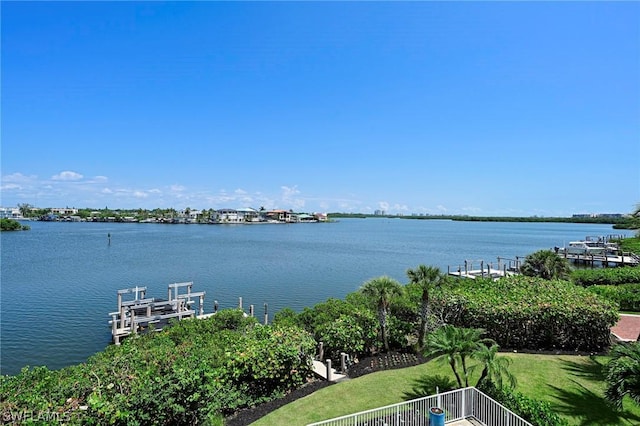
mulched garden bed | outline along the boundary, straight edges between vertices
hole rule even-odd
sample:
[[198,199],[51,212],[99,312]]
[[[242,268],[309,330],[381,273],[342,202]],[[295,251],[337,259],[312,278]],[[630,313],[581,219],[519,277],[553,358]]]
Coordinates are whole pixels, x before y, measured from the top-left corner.
[[[312,393],[318,390],[334,384],[323,380],[315,380],[279,399],[271,401],[249,409],[245,409],[238,412],[234,415],[225,419],[225,424],[229,426],[246,426],[275,410],[287,404]],[[351,365],[348,370],[348,378],[354,378],[378,371],[397,369],[418,365],[427,361],[428,359],[419,354],[399,352],[388,352],[365,358]]]
[[225,419],[225,425],[230,426],[246,426],[275,410],[287,404],[325,387],[332,385],[333,383],[322,380],[315,380],[310,382],[281,398],[264,403],[252,408],[244,409]]
[[402,368],[419,365],[425,363],[428,359],[420,354],[418,354],[407,352],[391,352],[387,353],[381,353],[374,356],[365,358],[350,366],[348,370],[348,375],[350,378],[354,378],[377,371],[389,370]]

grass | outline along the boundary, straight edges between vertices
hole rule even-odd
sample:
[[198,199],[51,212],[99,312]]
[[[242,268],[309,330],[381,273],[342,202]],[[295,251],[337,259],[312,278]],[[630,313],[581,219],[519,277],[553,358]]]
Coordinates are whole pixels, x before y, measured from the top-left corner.
[[[550,402],[554,410],[574,425],[640,425],[640,408],[629,399],[625,400],[623,411],[616,412],[604,403],[603,367],[607,357],[596,357],[505,353],[513,362],[510,370],[518,379],[517,390],[527,396]],[[406,400],[420,380],[429,375],[444,375],[453,379],[453,375],[447,365],[432,361],[425,364],[404,369],[379,372],[329,386],[277,410],[252,424],[256,426],[277,425],[301,425],[400,402]],[[471,380],[469,384],[474,385],[476,380]]]

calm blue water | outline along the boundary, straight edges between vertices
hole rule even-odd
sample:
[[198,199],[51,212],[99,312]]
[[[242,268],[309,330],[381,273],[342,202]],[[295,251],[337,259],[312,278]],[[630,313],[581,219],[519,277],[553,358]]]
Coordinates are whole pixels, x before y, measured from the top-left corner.
[[[258,317],[262,318],[264,303],[268,303],[271,318],[276,311],[286,306],[299,310],[331,297],[342,297],[355,290],[366,280],[386,274],[406,284],[405,271],[422,263],[437,266],[446,272],[448,264],[455,268],[466,259],[495,262],[497,256],[513,258],[589,236],[621,234],[607,225],[464,222],[375,218],[371,219],[343,219],[336,223],[277,225],[185,225],[30,222],[30,232],[1,233],[1,325],[0,368],[2,374],[15,374],[25,365],[45,365],[57,368],[81,362],[110,343],[107,313],[116,310],[116,289],[147,285],[149,297],[166,297],[168,283],[194,281],[194,291],[206,291],[205,310],[210,313],[216,299],[222,308],[236,306],[240,296],[246,309],[254,303]],[[110,232],[112,245],[106,244]]]

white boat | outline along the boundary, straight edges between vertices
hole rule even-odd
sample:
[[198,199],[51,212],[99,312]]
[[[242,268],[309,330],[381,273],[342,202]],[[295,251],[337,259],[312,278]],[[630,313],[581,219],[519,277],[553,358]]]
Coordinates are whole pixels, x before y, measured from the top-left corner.
[[607,248],[603,244],[592,241],[573,241],[575,242],[570,242],[568,246],[563,249],[567,254],[582,255],[605,255]]

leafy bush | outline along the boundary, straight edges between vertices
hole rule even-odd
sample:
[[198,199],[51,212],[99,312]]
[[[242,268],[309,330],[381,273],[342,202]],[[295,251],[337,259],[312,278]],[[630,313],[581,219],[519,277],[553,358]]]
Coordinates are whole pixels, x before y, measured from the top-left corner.
[[86,363],[55,371],[42,367],[31,369],[26,368],[17,376],[4,376],[0,382],[1,412],[62,413],[70,423],[95,424],[170,424],[221,423],[221,415],[277,397],[303,384],[311,374],[310,358],[316,345],[309,334],[297,327],[259,326],[254,318],[244,318],[240,310],[224,310],[209,319],[180,321],[165,331],[126,339],[121,346],[111,346],[90,358]]
[[568,425],[568,421],[558,416],[551,408],[550,404],[544,401],[541,401],[527,397],[520,393],[512,390],[506,387],[498,388],[490,382],[487,382],[481,386],[480,390],[525,420],[531,423],[535,426],[564,426]]
[[620,310],[640,312],[640,284],[622,284],[620,285],[596,285],[588,287],[588,291],[598,295],[618,305]]
[[571,275],[571,280],[576,284],[585,287],[596,285],[616,285],[632,283],[640,284],[640,267],[621,267],[617,268],[587,269],[574,270]]
[[486,330],[486,336],[494,340],[503,348],[518,349],[550,349],[600,351],[609,345],[610,327],[614,325],[618,318],[618,312],[613,304],[586,290],[565,281],[552,281],[522,276],[513,276],[495,282],[490,280],[460,280],[456,286],[449,289],[450,294],[440,300],[444,310],[455,313],[448,320],[451,324],[462,327],[481,328]]
[[3,218],[1,219],[0,220],[0,231],[13,231],[24,230],[28,230],[31,228],[27,225],[22,225],[16,220],[8,218]]

